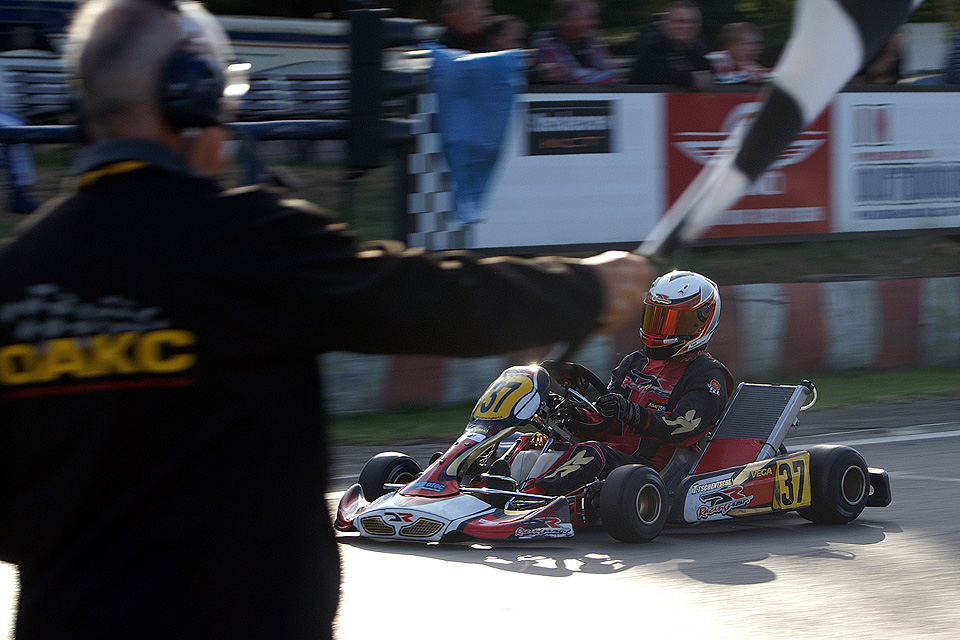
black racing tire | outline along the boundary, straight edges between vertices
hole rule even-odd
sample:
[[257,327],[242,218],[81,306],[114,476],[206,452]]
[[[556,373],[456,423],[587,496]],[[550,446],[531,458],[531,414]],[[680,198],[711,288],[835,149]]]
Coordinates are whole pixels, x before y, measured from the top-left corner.
[[669,511],[666,491],[661,477],[655,469],[644,465],[633,464],[618,467],[609,474],[602,485],[599,498],[599,514],[604,529],[616,540],[628,543],[643,543],[651,541],[659,535],[666,524]]
[[838,445],[817,445],[807,449],[810,455],[811,507],[796,510],[800,516],[812,522],[828,524],[843,524],[856,519],[864,509],[870,492],[870,476],[864,459],[857,451],[849,447]]
[[406,484],[415,479],[422,471],[420,465],[411,457],[398,452],[383,452],[370,459],[364,466],[359,476],[359,482],[364,498],[371,502],[389,491],[384,488],[384,484],[395,483]]

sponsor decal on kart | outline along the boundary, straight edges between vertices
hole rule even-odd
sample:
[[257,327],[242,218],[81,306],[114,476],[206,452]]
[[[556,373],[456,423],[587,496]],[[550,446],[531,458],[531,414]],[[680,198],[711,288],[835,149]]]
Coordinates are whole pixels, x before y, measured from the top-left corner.
[[415,514],[407,512],[393,512],[385,511],[382,515],[383,520],[387,522],[402,523],[412,523],[414,520]]
[[773,467],[766,467],[764,468],[751,470],[749,473],[749,479],[755,479],[772,475],[774,470],[773,471]]
[[413,490],[422,489],[437,492],[441,492],[446,489],[446,485],[437,482],[427,481],[419,481],[410,485],[408,489]]
[[520,539],[543,538],[561,538],[573,536],[573,528],[571,524],[556,517],[546,517],[525,522],[514,531],[514,537]]
[[728,487],[712,493],[704,493],[700,495],[700,501],[706,504],[697,508],[697,520],[705,520],[714,516],[726,516],[731,510],[748,505],[753,499],[754,495],[744,495],[742,486]]
[[698,483],[693,485],[690,490],[690,494],[697,494],[730,486],[734,483],[731,478],[726,478],[721,480],[709,481],[702,484]]

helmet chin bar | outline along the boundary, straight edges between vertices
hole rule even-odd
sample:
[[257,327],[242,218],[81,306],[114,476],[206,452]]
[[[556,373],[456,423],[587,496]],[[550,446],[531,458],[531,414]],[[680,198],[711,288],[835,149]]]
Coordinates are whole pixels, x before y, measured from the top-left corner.
[[[653,360],[666,360],[673,357],[696,337],[693,335],[674,336],[661,340],[662,345],[655,347],[650,346],[643,341],[643,333],[641,329],[640,333],[641,339],[641,351]],[[702,348],[702,345],[696,348]]]

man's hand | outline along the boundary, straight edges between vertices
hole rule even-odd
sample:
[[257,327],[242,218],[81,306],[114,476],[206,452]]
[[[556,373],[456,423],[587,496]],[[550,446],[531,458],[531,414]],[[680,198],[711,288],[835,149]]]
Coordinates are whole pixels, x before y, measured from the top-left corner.
[[624,397],[616,393],[608,393],[599,397],[595,403],[601,415],[606,418],[618,420],[629,414],[631,403]]
[[620,420],[629,426],[635,433],[639,433],[646,426],[647,416],[643,408],[631,402],[617,393],[607,393],[599,397],[595,403],[602,416],[608,419]]
[[644,257],[621,251],[610,251],[585,259],[584,263],[594,266],[601,282],[603,298],[603,308],[598,321],[598,333],[613,333],[623,322],[637,317],[642,309],[644,298],[656,274],[650,262]]

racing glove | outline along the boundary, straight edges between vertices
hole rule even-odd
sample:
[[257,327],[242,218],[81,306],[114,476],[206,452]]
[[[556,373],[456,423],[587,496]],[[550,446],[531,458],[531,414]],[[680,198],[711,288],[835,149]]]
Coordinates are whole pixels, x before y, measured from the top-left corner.
[[596,400],[596,405],[601,414],[606,418],[620,420],[630,427],[635,433],[640,433],[647,425],[647,412],[643,407],[631,402],[617,393],[609,393],[601,396]]

